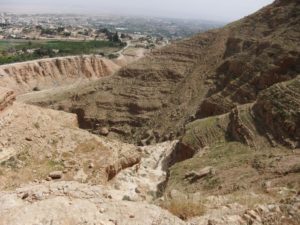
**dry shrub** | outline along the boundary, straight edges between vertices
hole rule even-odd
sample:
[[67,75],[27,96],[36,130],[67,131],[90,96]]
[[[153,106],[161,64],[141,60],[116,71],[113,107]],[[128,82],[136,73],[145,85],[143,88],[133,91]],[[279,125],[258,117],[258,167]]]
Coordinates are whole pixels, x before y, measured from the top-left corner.
[[270,196],[271,195],[256,194],[252,193],[254,194],[248,193],[250,194],[246,194],[242,192],[237,192],[228,196],[228,204],[238,203],[239,204],[244,205],[249,208],[253,208],[263,204],[273,204],[274,202],[274,197]]
[[205,212],[205,207],[203,203],[199,201],[194,201],[190,199],[172,199],[165,202],[160,206],[166,209],[176,216],[183,220],[186,220],[190,218],[203,215]]

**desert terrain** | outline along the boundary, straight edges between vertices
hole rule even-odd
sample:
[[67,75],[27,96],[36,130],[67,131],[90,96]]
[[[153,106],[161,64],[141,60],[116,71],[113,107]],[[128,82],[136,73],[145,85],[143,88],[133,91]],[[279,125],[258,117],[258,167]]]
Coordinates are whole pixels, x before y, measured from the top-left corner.
[[298,0],[277,0],[257,12],[222,28],[215,29],[148,51],[135,48],[122,49],[118,58],[110,59],[97,55],[69,56],[9,64],[0,66],[0,225],[85,225],[125,225],[129,224],[146,225],[296,225],[300,223],[300,15],[300,4]]

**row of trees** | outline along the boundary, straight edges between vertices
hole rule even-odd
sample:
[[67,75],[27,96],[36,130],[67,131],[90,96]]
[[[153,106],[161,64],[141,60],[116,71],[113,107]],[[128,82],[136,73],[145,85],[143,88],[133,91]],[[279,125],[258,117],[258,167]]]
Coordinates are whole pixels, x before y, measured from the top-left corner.
[[100,33],[104,33],[105,34],[109,41],[116,43],[121,43],[121,40],[120,40],[118,32],[112,33],[114,32],[109,31],[107,28],[104,28],[100,29],[96,32]]

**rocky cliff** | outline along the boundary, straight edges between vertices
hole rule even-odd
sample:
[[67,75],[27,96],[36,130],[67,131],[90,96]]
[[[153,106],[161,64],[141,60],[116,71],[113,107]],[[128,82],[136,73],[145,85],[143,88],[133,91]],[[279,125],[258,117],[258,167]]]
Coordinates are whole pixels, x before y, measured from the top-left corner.
[[11,90],[3,88],[0,88],[0,112],[2,111],[10,105],[12,104],[16,97],[14,92]]
[[300,148],[300,81],[300,76],[297,76],[295,79],[285,82],[274,85],[271,88],[267,89],[260,94],[256,103],[254,107],[256,117],[258,117],[260,122],[264,125],[265,133],[271,133],[277,140],[293,149]]
[[209,94],[200,106],[196,116],[202,118],[212,115],[224,114],[237,105],[254,102],[260,92],[276,83],[292,79],[298,75],[299,71],[300,57],[298,41],[300,37],[299,12],[300,6],[298,1],[275,1],[273,4],[254,14],[242,20],[229,25],[230,36],[227,40],[225,53],[223,57],[223,62],[215,68],[215,73],[211,75],[215,82],[215,86],[210,89]]
[[74,83],[78,81],[84,82],[90,80],[95,80],[112,74],[121,67],[112,61],[96,55],[91,55],[89,56],[75,56],[55,58],[37,60],[0,66],[0,86],[9,88],[15,90],[18,94],[45,89],[53,88]]

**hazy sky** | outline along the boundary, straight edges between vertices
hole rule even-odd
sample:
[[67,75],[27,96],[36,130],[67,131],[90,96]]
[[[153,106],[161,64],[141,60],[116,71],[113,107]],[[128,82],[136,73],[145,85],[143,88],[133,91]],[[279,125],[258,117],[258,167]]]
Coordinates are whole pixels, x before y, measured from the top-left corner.
[[202,19],[220,21],[226,21],[226,22],[238,19],[251,13],[274,1],[272,0],[0,0],[0,11],[21,12],[35,13],[39,12],[64,13],[88,13],[97,14],[106,13],[113,14],[134,15],[157,16],[165,17],[186,18]]

